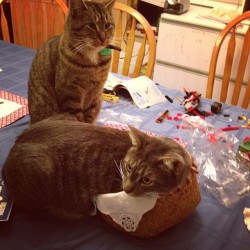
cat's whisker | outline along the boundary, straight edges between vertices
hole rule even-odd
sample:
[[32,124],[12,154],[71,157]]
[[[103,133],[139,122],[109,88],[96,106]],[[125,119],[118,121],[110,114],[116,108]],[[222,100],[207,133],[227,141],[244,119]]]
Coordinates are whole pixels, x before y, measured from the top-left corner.
[[86,50],[87,46],[86,42],[84,41],[82,40],[84,39],[75,39],[76,43],[74,45],[72,52],[73,52],[73,56],[75,56],[78,52],[82,52]]
[[120,165],[118,165],[115,159],[113,159],[117,168],[118,172],[121,177],[122,180],[124,178],[124,174],[122,168],[122,162],[121,164],[122,160],[120,163]]
[[107,181],[107,182],[108,185],[106,185],[110,187],[112,182],[112,179],[110,175]]
[[84,45],[85,46],[86,45],[84,41],[80,39],[75,43],[75,47],[83,46]]
[[87,50],[88,46],[86,45],[84,45],[79,48],[79,52],[83,52]]
[[75,50],[76,54],[78,52],[82,52],[86,50],[87,49],[87,45],[80,42],[76,44]]
[[78,42],[76,47],[75,50],[75,51],[80,52],[85,52],[83,51],[87,50],[88,47],[89,46],[80,42]]
[[71,41],[79,41],[84,42],[82,38],[70,38]]
[[154,196],[158,197],[160,195],[158,193],[154,192],[148,192],[147,194],[146,192],[144,196],[147,197],[156,197]]
[[123,187],[121,179],[116,178],[115,181],[119,183],[117,183],[118,190],[123,190]]
[[163,197],[172,196],[172,194],[171,193],[167,193],[165,194],[158,194],[158,196]]
[[75,44],[72,50],[73,54],[73,57],[77,54],[79,50],[79,46],[81,45],[81,42],[79,42]]
[[114,180],[118,182],[118,183],[122,185],[122,182],[120,178],[115,178]]

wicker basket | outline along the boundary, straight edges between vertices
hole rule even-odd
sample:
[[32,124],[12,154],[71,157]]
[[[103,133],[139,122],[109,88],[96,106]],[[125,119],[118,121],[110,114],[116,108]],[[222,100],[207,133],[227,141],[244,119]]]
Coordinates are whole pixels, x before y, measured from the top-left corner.
[[124,229],[112,219],[109,215],[101,214],[105,221],[113,227],[118,230],[137,237],[146,238],[152,237],[157,235],[169,228],[179,223],[189,215],[190,215],[199,203],[201,199],[199,188],[197,180],[196,174],[192,171],[190,175],[189,181],[179,190],[174,192],[172,196],[163,196],[159,197],[154,208],[143,215],[143,216],[135,232],[128,232]]

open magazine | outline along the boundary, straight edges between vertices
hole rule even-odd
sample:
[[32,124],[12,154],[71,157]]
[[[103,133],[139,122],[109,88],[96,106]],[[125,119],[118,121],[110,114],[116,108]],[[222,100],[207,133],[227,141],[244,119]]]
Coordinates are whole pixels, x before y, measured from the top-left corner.
[[105,84],[104,88],[111,90],[115,92],[121,88],[126,89],[129,93],[135,104],[140,108],[146,108],[155,104],[162,102],[166,100],[164,95],[161,92],[153,81],[149,78],[145,76],[141,76],[136,78],[127,79],[123,79],[119,78],[112,74],[109,74],[108,78]]

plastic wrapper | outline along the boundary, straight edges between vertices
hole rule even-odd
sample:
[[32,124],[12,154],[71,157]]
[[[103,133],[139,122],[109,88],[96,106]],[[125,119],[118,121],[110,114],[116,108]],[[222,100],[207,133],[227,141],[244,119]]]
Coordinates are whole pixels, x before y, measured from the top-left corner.
[[182,118],[182,123],[179,131],[181,139],[188,144],[187,149],[193,156],[198,167],[199,175],[198,174],[199,185],[210,192],[223,204],[228,207],[234,204],[242,198],[249,194],[250,188],[250,169],[237,157],[237,153],[235,151],[235,146],[238,141],[236,137],[220,130],[214,127],[198,116],[192,116],[184,115]]
[[119,125],[130,125],[134,127],[139,128],[142,122],[142,120],[140,116],[136,116],[125,113],[119,111],[115,111],[110,109],[106,109],[102,111],[102,112],[99,116],[98,123],[102,125],[114,124]]

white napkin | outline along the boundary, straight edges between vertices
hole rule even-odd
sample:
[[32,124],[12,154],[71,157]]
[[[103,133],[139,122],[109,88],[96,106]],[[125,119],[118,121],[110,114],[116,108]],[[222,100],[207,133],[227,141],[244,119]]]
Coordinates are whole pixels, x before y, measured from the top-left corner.
[[130,196],[123,191],[122,192],[105,194],[97,195],[95,199],[97,207],[102,213],[110,216],[117,223],[124,228],[127,232],[132,232],[136,231],[136,229],[141,219],[143,214],[150,210],[155,206],[158,196],[156,195],[150,196],[136,197]]

